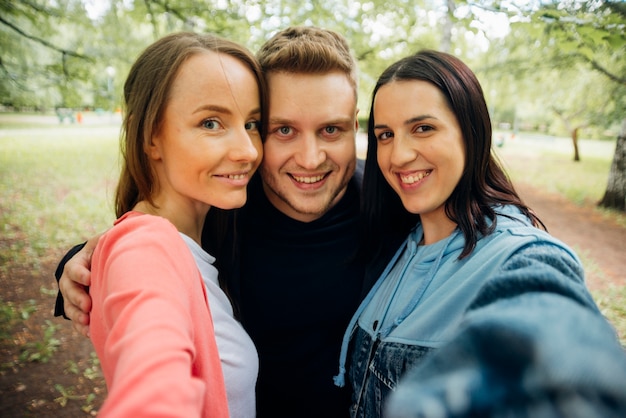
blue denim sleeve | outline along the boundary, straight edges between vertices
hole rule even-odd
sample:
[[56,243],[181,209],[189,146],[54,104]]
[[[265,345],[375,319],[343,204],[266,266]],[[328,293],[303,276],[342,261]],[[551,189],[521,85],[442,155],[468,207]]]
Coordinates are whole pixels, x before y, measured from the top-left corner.
[[497,277],[489,278],[466,313],[459,331],[449,344],[434,352],[430,358],[406,374],[386,405],[386,418],[423,417],[626,417],[626,353],[620,343],[613,328],[600,313],[584,284],[583,273],[579,261],[558,246],[549,244],[533,244],[518,251],[503,267]]

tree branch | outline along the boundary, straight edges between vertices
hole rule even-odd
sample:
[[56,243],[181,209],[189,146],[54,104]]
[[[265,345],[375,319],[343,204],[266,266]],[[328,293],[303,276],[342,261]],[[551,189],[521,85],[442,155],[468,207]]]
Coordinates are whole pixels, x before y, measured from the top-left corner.
[[581,57],[593,67],[596,70],[608,77],[609,79],[622,85],[626,85],[626,77],[620,77],[617,75],[612,73],[599,64],[597,61],[590,59],[583,54],[575,54]]
[[89,57],[85,56],[74,51],[67,50],[56,46],[51,44],[43,39],[37,37],[26,33],[18,27],[9,22],[0,15],[0,23],[4,24],[16,32],[20,35],[24,37],[40,44],[48,48],[63,54],[90,61],[94,61]]
[[154,0],[152,2],[160,6],[165,11],[174,15],[175,16],[184,23],[187,23],[188,20],[186,16],[184,15],[176,8],[171,7],[166,1],[162,1]]
[[1,72],[5,74],[8,79],[9,80],[15,84],[20,89],[28,91],[32,91],[24,84],[20,82],[18,78],[13,75],[6,67],[0,58],[0,68]]

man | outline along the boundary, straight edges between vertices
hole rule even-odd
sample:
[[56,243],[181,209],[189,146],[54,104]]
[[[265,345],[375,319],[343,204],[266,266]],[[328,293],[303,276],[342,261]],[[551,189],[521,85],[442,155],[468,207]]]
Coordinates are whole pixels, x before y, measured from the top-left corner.
[[[356,257],[359,239],[359,206],[360,172],[355,173],[357,166],[355,137],[357,130],[357,68],[345,39],[332,31],[309,27],[296,27],[282,30],[266,43],[257,54],[267,78],[270,94],[269,119],[260,174],[250,183],[248,202],[238,215],[236,245],[229,246],[203,241],[204,246],[220,260],[219,270],[227,284],[243,325],[250,334],[259,352],[260,367],[257,385],[257,417],[347,417],[350,400],[350,391],[334,386],[333,379],[343,333],[364,292],[365,266]],[[79,330],[86,334],[90,301],[82,286],[89,285],[89,274],[86,269],[95,243],[91,242],[64,270],[62,264],[57,272],[61,294],[66,296],[65,302],[58,300],[55,314],[60,315],[63,309]],[[377,269],[372,269],[371,278],[376,278]],[[386,260],[381,259],[378,265],[384,267]]]

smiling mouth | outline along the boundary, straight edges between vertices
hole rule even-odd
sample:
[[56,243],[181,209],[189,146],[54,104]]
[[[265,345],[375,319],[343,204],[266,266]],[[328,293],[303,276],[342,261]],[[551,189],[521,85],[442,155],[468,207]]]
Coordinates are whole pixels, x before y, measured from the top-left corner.
[[250,172],[248,171],[244,171],[246,172],[242,172],[227,174],[216,174],[215,177],[236,181],[246,180],[250,176]]
[[404,184],[413,184],[420,181],[426,177],[427,177],[432,173],[432,169],[428,171],[422,172],[414,174],[409,175],[405,175],[399,174],[400,181]]
[[236,180],[241,180],[247,178],[247,173],[243,174],[238,174],[226,175],[225,177],[229,179]]
[[317,175],[313,176],[298,176],[289,174],[289,176],[297,182],[300,183],[307,184],[311,184],[319,182],[323,180],[328,174]]

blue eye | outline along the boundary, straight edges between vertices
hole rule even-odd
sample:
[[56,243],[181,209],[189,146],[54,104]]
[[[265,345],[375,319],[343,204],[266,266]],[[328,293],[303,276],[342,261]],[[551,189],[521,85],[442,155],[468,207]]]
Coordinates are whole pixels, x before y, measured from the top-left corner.
[[256,121],[251,121],[246,123],[245,125],[245,129],[248,130],[259,130],[260,124],[260,122],[255,120]]
[[211,119],[209,119],[204,121],[203,120],[202,125],[203,127],[209,130],[215,130],[220,129],[221,126],[220,125],[218,121]]
[[289,127],[285,126],[278,128],[278,132],[283,135],[289,135],[292,131],[293,130]]

